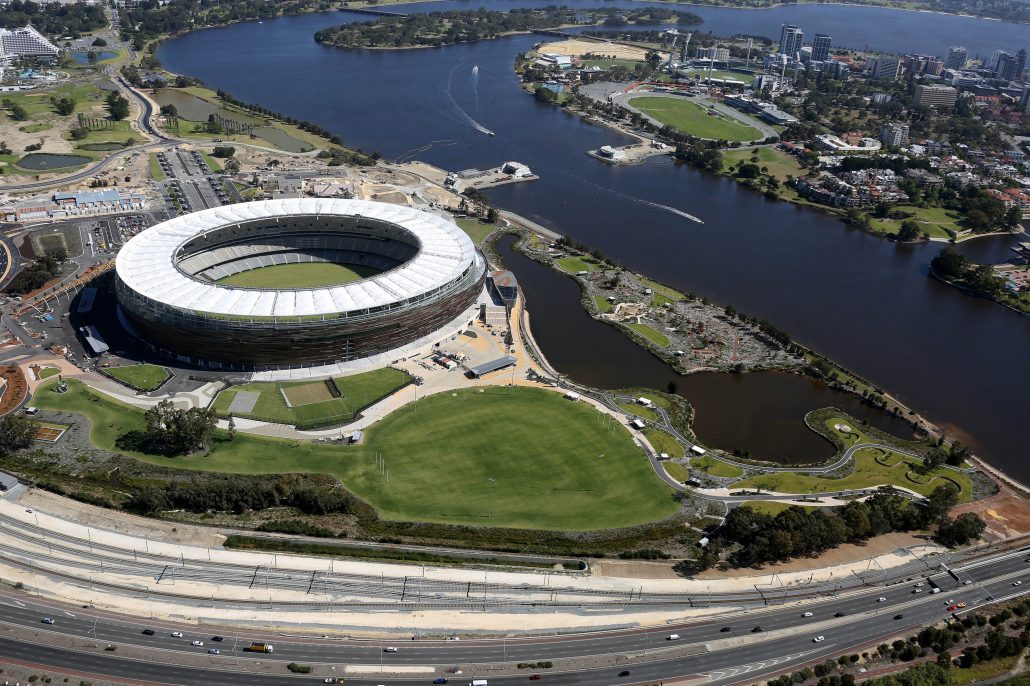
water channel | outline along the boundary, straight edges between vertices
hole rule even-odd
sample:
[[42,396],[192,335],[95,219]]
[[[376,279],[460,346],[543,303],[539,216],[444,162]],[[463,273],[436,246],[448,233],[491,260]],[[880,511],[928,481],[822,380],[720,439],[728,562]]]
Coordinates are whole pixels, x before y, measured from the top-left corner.
[[[598,248],[611,259],[679,288],[767,319],[801,341],[894,392],[1016,476],[1030,479],[1030,433],[1025,406],[1017,401],[1030,378],[1030,321],[997,305],[962,294],[926,277],[927,266],[940,244],[901,247],[848,228],[824,213],[764,199],[726,180],[659,159],[634,167],[612,168],[586,157],[585,150],[622,142],[620,137],[521,93],[511,70],[514,55],[531,47],[539,37],[520,36],[436,49],[393,51],[351,51],[319,46],[311,37],[319,28],[368,17],[326,12],[247,23],[191,33],[165,43],[157,55],[169,70],[201,78],[208,86],[331,129],[352,146],[381,151],[387,158],[414,157],[451,170],[490,166],[511,158],[528,164],[542,179],[491,191],[496,203]],[[836,44],[942,54],[950,44],[963,44],[972,52],[1021,47],[1028,27],[969,18],[858,7],[803,5],[768,10],[686,8],[705,17],[704,31],[777,35],[782,22],[799,23],[807,32],[832,32]],[[787,443],[774,448],[777,421],[766,414],[763,397],[800,409],[793,424],[800,427],[801,409],[820,402],[820,390],[808,383],[751,391],[746,375],[729,382],[748,390],[722,405],[698,396],[711,391],[700,381],[686,394],[698,408],[698,431],[703,438],[728,448],[768,442],[761,454],[779,454]],[[445,2],[405,6],[405,12],[461,7],[509,8],[547,3],[490,1],[470,3]],[[589,382],[590,370],[548,348],[560,344],[556,337],[541,343],[546,355],[564,358],[562,370]],[[989,237],[969,250],[997,252]],[[609,374],[610,361],[598,363],[592,374]],[[697,215],[705,224],[688,221],[677,211]],[[731,421],[716,416],[738,407]],[[814,446],[797,444],[798,453],[810,453]],[[475,124],[495,132],[495,137],[483,135]],[[565,4],[587,7],[598,3],[572,1]]]

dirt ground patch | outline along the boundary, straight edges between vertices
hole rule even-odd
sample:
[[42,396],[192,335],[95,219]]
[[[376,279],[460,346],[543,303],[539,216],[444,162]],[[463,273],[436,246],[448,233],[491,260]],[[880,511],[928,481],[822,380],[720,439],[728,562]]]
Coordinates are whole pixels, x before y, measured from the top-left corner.
[[283,392],[287,400],[290,407],[296,407],[333,400],[333,396],[325,382],[320,381],[298,386],[294,386],[283,388]]
[[984,536],[991,538],[1006,538],[1030,532],[1030,503],[1008,488],[1003,486],[995,496],[954,507],[949,514],[954,517],[967,512],[972,512],[979,515],[987,525]]
[[27,384],[25,376],[21,369],[15,366],[5,366],[0,368],[0,377],[7,383],[3,387],[3,392],[0,396],[0,415],[3,415],[10,411],[21,403],[27,391]]
[[665,579],[676,579],[682,577],[672,569],[672,562],[659,562],[620,560],[596,560],[589,563],[593,576],[604,577],[627,578]]
[[566,55],[576,57],[586,54],[602,54],[606,56],[612,56],[616,59],[637,60],[644,60],[647,51],[642,48],[617,44],[576,39],[570,39],[559,42],[544,44],[537,51],[543,54]]
[[82,503],[33,488],[22,495],[19,502],[26,507],[31,507],[48,514],[84,525],[127,535],[172,543],[208,547],[217,547],[223,544],[225,538],[214,529],[139,517]]
[[[907,533],[892,533],[875,537],[867,541],[864,545],[844,544],[817,557],[797,559],[782,563],[762,566],[759,570],[765,574],[795,572],[821,569],[857,561],[893,552],[903,548],[928,545],[928,541],[918,535]],[[740,568],[727,570],[712,569],[699,575],[698,578],[714,579],[732,577],[752,576],[756,574],[756,568]]]

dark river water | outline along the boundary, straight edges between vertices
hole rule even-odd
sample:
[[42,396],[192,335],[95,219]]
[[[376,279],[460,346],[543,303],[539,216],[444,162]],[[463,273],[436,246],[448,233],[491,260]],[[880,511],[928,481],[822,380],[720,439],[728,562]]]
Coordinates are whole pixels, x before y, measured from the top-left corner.
[[[165,43],[157,55],[168,69],[197,77],[240,98],[319,124],[341,135],[347,144],[394,159],[407,155],[451,170],[495,165],[510,158],[528,164],[542,179],[492,190],[495,203],[600,249],[613,260],[672,285],[772,321],[802,343],[825,354],[893,392],[1015,476],[1030,478],[1030,428],[1020,396],[1030,379],[1030,320],[989,302],[964,295],[926,277],[927,267],[939,244],[900,247],[850,229],[824,213],[767,200],[728,181],[659,159],[634,167],[613,168],[586,157],[586,150],[622,142],[618,136],[522,94],[511,70],[514,55],[530,48],[539,38],[527,35],[437,49],[394,51],[351,51],[319,46],[311,35],[320,28],[362,18],[342,12],[288,17],[195,32]],[[777,36],[782,22],[798,23],[807,33],[830,32],[836,44],[943,54],[950,44],[964,44],[972,53],[1022,47],[1030,28],[1001,22],[871,8],[806,5],[761,11],[690,7],[707,20],[701,30]],[[694,392],[684,391],[698,408],[699,435],[725,448],[757,446],[752,452],[768,456],[790,446],[770,438],[781,433],[760,406],[771,385],[709,404],[696,395],[713,390],[697,380]],[[782,406],[803,408],[819,401],[821,389],[790,380],[783,388]],[[495,9],[548,3],[497,2],[443,3],[405,6],[406,12],[485,6]],[[577,378],[602,385],[608,362],[589,369],[570,358],[561,368]],[[988,237],[963,250],[1003,255],[1005,246]],[[751,391],[747,374],[729,382]],[[697,215],[705,224],[691,222],[673,210]],[[715,416],[736,406],[732,421]],[[565,2],[587,8],[598,2]],[[496,133],[486,137],[477,126]]]

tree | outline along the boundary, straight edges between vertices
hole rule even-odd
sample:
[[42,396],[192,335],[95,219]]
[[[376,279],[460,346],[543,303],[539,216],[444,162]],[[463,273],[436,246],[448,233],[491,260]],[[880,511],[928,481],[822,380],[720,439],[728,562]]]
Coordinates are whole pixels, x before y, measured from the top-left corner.
[[1010,228],[1015,229],[1020,225],[1022,218],[1022,211],[1017,205],[1013,205],[1006,211],[1003,222],[1005,226]]
[[130,105],[129,101],[118,93],[112,91],[108,96],[106,100],[107,105],[110,116],[113,120],[119,121],[124,119],[129,115],[130,109]]
[[54,104],[56,113],[62,116],[67,116],[73,113],[75,108],[75,100],[70,97],[60,97]]
[[229,174],[236,174],[240,172],[241,166],[239,161],[236,157],[231,157],[225,162],[224,167],[224,171]]
[[161,106],[159,113],[167,117],[178,117],[178,112],[177,107],[173,104],[168,104]]
[[976,514],[971,512],[962,514],[953,520],[945,518],[938,527],[936,538],[942,544],[951,547],[960,546],[979,537],[986,528],[985,522]]
[[662,57],[656,52],[650,49],[645,56],[645,60],[652,71],[657,71],[662,62]]
[[17,103],[12,103],[10,106],[10,117],[16,121],[24,121],[28,119],[28,114],[24,107]]
[[486,220],[488,223],[495,224],[498,219],[498,212],[494,207],[490,207],[487,211]]
[[210,409],[192,408],[184,410],[176,409],[171,401],[163,400],[144,414],[145,428],[143,433],[144,445],[150,451],[174,455],[191,453],[204,448],[208,444],[216,424],[215,416]]
[[919,226],[916,221],[910,219],[903,222],[902,223],[896,238],[901,242],[910,242],[916,240],[921,234]]
[[82,127],[76,127],[70,130],[70,135],[73,140],[83,140],[88,137],[89,133],[89,129]]
[[106,40],[102,38],[98,37],[91,44],[92,46],[97,47],[106,47],[108,44]]
[[[229,158],[234,156],[236,151],[235,147],[229,146],[215,146],[212,152],[212,156],[218,158]],[[273,166],[270,161],[269,166]],[[274,160],[278,164],[278,160]]]
[[964,274],[966,266],[966,258],[957,250],[951,246],[946,246],[931,262],[931,268],[937,273],[945,278],[960,278]]
[[23,414],[12,413],[0,418],[0,456],[4,456],[31,445],[36,434],[37,426],[35,422]]

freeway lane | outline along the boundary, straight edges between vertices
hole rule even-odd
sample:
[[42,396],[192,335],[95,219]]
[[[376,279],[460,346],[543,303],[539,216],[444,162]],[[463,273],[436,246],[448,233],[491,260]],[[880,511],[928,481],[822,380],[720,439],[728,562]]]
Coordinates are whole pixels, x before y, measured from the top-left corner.
[[[800,627],[789,635],[752,643],[755,637],[737,637],[709,642],[712,651],[706,654],[570,673],[547,673],[546,682],[567,685],[590,684],[640,684],[690,675],[703,675],[712,683],[729,683],[752,679],[838,654],[849,652],[852,648],[880,642],[899,633],[908,633],[946,617],[945,594],[928,597],[920,594],[910,607],[900,608],[895,604],[886,604],[880,614],[852,618],[836,628]],[[211,658],[220,669],[206,669],[158,664],[158,658],[145,662],[122,658],[115,653],[69,651],[39,644],[38,635],[32,643],[0,637],[0,656],[100,675],[171,684],[196,685],[226,685],[249,684],[258,686],[282,684],[287,675],[267,675],[223,670],[238,670],[233,657]],[[988,591],[997,595],[1009,590],[1024,591],[1011,586],[1011,581],[1003,580],[979,587],[972,585],[954,596],[956,600],[969,596],[967,602],[981,600]],[[398,686],[430,683],[431,677],[425,676],[416,679],[348,678],[346,683],[367,686],[388,682]],[[490,684],[510,684],[526,682],[527,674],[508,677],[490,677]],[[474,675],[468,672],[452,679],[452,683],[463,684]],[[824,642],[812,643],[815,632],[826,637]],[[627,678],[617,676],[623,668],[632,672]],[[899,620],[892,617],[895,611],[903,615]],[[454,664],[444,658],[437,664]]]
[[[460,664],[602,656],[619,653],[634,655],[653,650],[753,635],[751,629],[760,625],[764,631],[800,630],[825,621],[837,627],[866,618],[869,612],[881,620],[910,605],[918,611],[939,611],[950,597],[973,607],[991,593],[1000,597],[1014,589],[1011,582],[1030,578],[1025,552],[1010,553],[961,571],[960,577],[973,582],[964,586],[945,573],[931,577],[944,591],[933,596],[928,585],[918,594],[911,583],[898,584],[885,589],[873,589],[818,601],[729,614],[665,628],[525,639],[442,641],[315,639],[300,640],[259,632],[247,632],[239,636],[239,646],[246,646],[253,640],[271,642],[276,645],[275,659],[358,664],[380,664],[383,646],[396,645],[399,652],[389,654],[388,663],[401,665]],[[210,641],[212,635],[225,635],[229,640],[217,647],[230,654],[236,635],[225,628],[167,624],[93,613],[88,609],[79,609],[12,594],[0,596],[0,623],[37,632],[51,632],[113,643],[142,646],[154,650],[195,654],[207,651],[190,646],[192,640]],[[680,634],[680,641],[674,644],[664,639],[671,631]],[[40,624],[43,616],[55,619],[54,626]],[[169,636],[174,629],[184,632],[181,639]],[[143,628],[155,629],[155,636],[142,635]],[[840,619],[833,616],[836,612],[847,613]],[[819,631],[833,631],[826,624]]]

